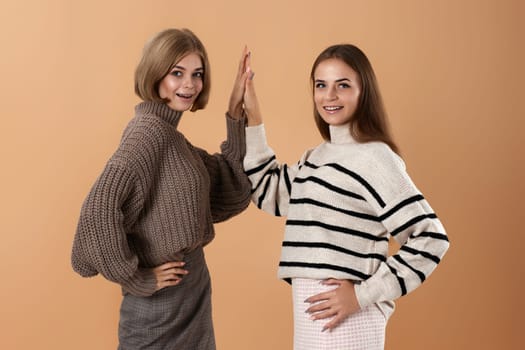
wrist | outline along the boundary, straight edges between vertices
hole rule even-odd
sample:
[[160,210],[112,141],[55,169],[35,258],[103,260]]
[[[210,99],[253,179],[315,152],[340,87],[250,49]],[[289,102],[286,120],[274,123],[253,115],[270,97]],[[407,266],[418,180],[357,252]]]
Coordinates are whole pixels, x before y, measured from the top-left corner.
[[250,126],[255,126],[259,125],[263,123],[262,117],[259,115],[249,115],[248,113],[247,118],[247,125]]

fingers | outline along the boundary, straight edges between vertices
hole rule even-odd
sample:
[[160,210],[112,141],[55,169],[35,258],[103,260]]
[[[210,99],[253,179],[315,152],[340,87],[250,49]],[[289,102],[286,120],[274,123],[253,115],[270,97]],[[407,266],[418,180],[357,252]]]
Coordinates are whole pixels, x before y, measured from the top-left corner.
[[248,126],[255,126],[263,123],[262,113],[261,112],[258,101],[255,91],[253,78],[254,74],[250,68],[249,72],[250,76],[246,82],[246,87],[244,97],[244,110],[247,117],[247,122]]
[[310,303],[314,303],[330,299],[333,295],[334,294],[333,291],[329,291],[327,292],[323,292],[310,297],[305,300],[305,302]]
[[311,320],[320,320],[329,318],[340,315],[338,312],[331,308],[329,308],[324,311],[312,314],[310,317]]
[[181,267],[185,265],[185,262],[181,261],[177,262],[170,262],[160,265],[155,268],[154,267],[154,271],[160,271],[167,270],[173,268],[177,268]]
[[243,89],[245,84],[245,82],[247,75],[251,62],[251,52],[249,52],[247,46],[245,46],[242,53],[239,64],[236,78],[235,83],[235,87]]
[[163,289],[163,288],[175,286],[179,284],[182,280],[181,278],[174,280],[170,280],[159,282],[157,282],[157,286],[156,291]]
[[248,51],[248,49],[246,45],[244,55],[244,60],[242,69],[242,73],[244,73],[248,71],[250,69],[251,65],[251,51]]
[[304,302],[313,303],[317,303],[309,307],[306,312],[310,314],[312,320],[318,320],[333,317],[323,328],[323,331],[327,330],[331,330],[335,328],[349,316],[358,311],[360,307],[355,294],[354,283],[348,280],[328,279],[322,282],[323,285],[330,286],[337,286],[336,288],[330,291],[318,294],[309,298]]
[[312,304],[305,312],[313,315],[312,316],[311,319],[320,319],[332,316],[337,312],[333,307],[334,305],[334,301],[333,299],[335,295],[333,291],[328,292],[323,292],[308,298],[305,302]]
[[327,279],[322,281],[321,283],[324,285],[335,285],[340,286],[342,284],[343,280],[341,280],[330,278],[332,279]]
[[157,283],[156,285],[158,290],[169,286],[173,286],[179,284],[183,277],[189,273],[186,269],[182,269],[185,264],[184,262],[170,262],[159,266],[153,269],[153,272],[155,275]]
[[327,302],[322,302],[324,303],[320,303],[310,306],[305,312],[313,315],[320,312],[328,310],[331,308],[331,303]]
[[305,312],[311,315],[310,318],[313,321],[321,320],[325,319],[332,318],[328,323],[324,325],[322,331],[331,330],[338,326],[346,317],[339,307],[330,300],[311,306]]
[[236,118],[241,118],[243,115],[243,97],[245,93],[246,81],[249,76],[250,54],[248,50],[247,46],[245,46],[242,53],[238,68],[237,74],[232,91],[230,97],[228,111],[231,117]]
[[238,68],[237,76],[240,77],[246,70],[249,64],[249,59],[250,53],[248,50],[248,49],[247,45],[245,45],[242,51],[242,52]]
[[326,331],[327,330],[331,331],[336,328],[339,324],[341,324],[344,319],[344,317],[340,315],[338,315],[332,319],[332,320],[323,326],[322,332]]

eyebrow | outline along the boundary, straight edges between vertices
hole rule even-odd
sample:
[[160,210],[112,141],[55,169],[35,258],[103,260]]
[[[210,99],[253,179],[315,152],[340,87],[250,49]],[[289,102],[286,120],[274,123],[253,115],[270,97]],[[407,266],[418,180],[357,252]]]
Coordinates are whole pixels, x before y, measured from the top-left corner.
[[[173,68],[174,69],[176,68],[182,70],[186,70],[186,68],[182,66],[175,65]],[[204,68],[202,67],[198,67],[200,68],[197,68],[193,71],[204,71]]]
[[[335,80],[336,83],[344,81],[347,81],[352,82],[352,80],[348,78],[342,78]],[[320,79],[316,79],[315,82],[325,82],[325,80]]]

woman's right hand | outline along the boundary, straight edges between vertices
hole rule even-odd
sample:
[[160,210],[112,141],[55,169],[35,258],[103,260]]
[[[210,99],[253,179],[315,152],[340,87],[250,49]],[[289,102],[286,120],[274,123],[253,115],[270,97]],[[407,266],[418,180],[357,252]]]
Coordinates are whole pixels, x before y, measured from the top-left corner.
[[262,116],[259,105],[255,90],[254,83],[254,73],[252,70],[250,64],[252,63],[248,57],[246,71],[250,74],[246,80],[245,88],[243,102],[244,100],[244,112],[247,118],[247,126],[253,126],[262,124]]
[[153,268],[153,272],[156,278],[156,291],[157,291],[166,287],[174,286],[180,283],[183,277],[189,273],[186,269],[182,269],[185,264],[184,262],[169,262],[162,265]]

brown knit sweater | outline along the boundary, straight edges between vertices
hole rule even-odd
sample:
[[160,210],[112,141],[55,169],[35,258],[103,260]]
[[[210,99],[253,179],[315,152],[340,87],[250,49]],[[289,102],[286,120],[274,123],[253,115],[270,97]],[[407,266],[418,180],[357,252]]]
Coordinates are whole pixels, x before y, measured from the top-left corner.
[[250,184],[242,169],[242,161],[245,151],[244,121],[227,117],[227,140],[221,146],[222,153],[211,155],[193,145],[176,129],[182,113],[174,111],[165,104],[153,102],[143,102],[135,107],[136,114],[124,132],[120,145],[95,183],[83,204],[72,250],[72,267],[80,276],[91,277],[101,273],[104,277],[121,285],[124,292],[139,296],[149,296],[155,292],[156,280],[151,268],[170,261],[180,261],[184,254],[209,243],[214,237],[213,222],[223,221],[243,211],[250,203]]

